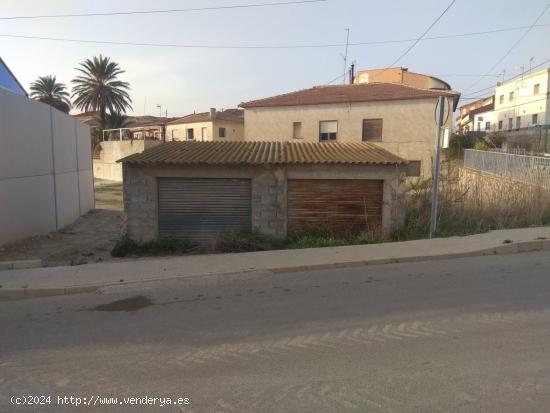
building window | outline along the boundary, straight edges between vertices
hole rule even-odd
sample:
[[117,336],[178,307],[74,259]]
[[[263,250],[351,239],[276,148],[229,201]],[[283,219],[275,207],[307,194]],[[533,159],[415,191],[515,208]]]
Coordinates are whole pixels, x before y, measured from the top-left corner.
[[383,121],[382,119],[363,119],[362,140],[365,141],[382,141]]
[[192,128],[188,128],[186,131],[187,139],[190,140],[194,140],[194,129]]
[[174,129],[171,131],[171,135],[172,141],[180,140],[179,139],[179,129]]
[[208,137],[207,127],[202,127],[201,130],[201,138],[202,140],[206,140]]
[[504,95],[500,95],[499,99],[499,103],[502,104],[504,103]]
[[477,125],[477,131],[481,131],[481,122],[478,122]]
[[321,121],[320,124],[319,141],[335,141],[337,138],[337,121]]
[[540,92],[540,84],[535,84],[533,89],[533,93],[534,95],[538,95]]
[[516,118],[516,129],[518,129],[518,131],[521,127],[521,117],[519,116],[517,117]]
[[503,121],[500,120],[498,123],[498,129],[501,130],[502,130],[503,126]]
[[485,130],[488,131],[491,129],[491,122],[486,122],[485,125]]
[[513,101],[514,99],[514,92],[512,91],[510,92],[509,93],[509,101]]
[[221,127],[219,128],[219,132],[218,134],[219,138],[225,138],[226,134],[226,130],[225,127]]
[[296,139],[301,139],[302,137],[302,122],[293,122],[293,138]]
[[417,160],[409,160],[407,165],[406,168],[406,174],[407,176],[418,177],[421,175],[421,161]]
[[538,114],[533,114],[532,117],[532,125],[537,125],[538,123]]
[[511,131],[513,127],[513,120],[514,119],[510,118],[508,120],[508,130]]

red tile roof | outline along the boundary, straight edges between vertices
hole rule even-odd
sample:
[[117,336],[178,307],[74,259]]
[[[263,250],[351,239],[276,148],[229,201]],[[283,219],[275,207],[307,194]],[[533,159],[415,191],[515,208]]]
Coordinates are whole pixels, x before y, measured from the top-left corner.
[[[229,121],[244,122],[244,111],[241,109],[228,109],[216,112],[216,120],[224,120]],[[179,118],[167,123],[170,124],[193,123],[196,122],[207,122],[211,120],[210,112],[204,112],[200,113],[195,113],[187,115]]]
[[312,105],[323,104],[379,101],[433,98],[440,96],[448,96],[458,98],[461,93],[454,91],[437,90],[427,89],[421,89],[406,85],[394,83],[370,83],[368,84],[362,84],[317,86],[312,88],[266,98],[242,103],[239,106],[244,108],[286,106]]

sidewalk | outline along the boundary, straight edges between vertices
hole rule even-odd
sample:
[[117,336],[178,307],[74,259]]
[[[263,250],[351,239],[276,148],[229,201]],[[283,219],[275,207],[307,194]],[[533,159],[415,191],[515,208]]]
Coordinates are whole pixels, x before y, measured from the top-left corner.
[[341,268],[368,265],[431,260],[543,250],[550,250],[550,227],[530,228],[493,231],[488,233],[463,237],[441,238],[367,245],[296,250],[284,250],[231,254],[204,255],[156,258],[147,258],[111,263],[102,263],[74,266],[27,269],[0,271],[0,300],[89,292],[108,286],[144,282],[159,281],[184,277],[194,277],[230,274],[257,271],[268,271],[277,273],[330,268]]

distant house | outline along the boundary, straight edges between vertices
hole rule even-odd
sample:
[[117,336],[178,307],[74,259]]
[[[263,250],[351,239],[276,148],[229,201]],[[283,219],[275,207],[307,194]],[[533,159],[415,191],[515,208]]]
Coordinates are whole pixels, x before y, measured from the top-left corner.
[[228,140],[243,140],[244,136],[244,117],[243,110],[239,109],[230,109],[219,111],[212,107],[209,112],[195,113],[174,120],[166,124],[166,141],[205,141]]
[[13,93],[27,97],[28,95],[24,88],[15,76],[11,71],[5,62],[4,62],[0,56],[0,88],[7,90]]
[[158,140],[165,141],[166,137],[166,125],[171,122],[179,118],[175,117],[171,118],[160,118],[155,120],[149,121],[138,121],[130,123],[125,127],[129,129],[132,140],[133,139],[154,140]]
[[459,114],[456,120],[456,126],[457,130],[463,133],[477,132],[486,133],[493,131],[497,128],[497,124],[495,123],[494,102],[494,96],[490,96],[469,103],[458,108]]
[[[257,100],[247,102],[240,105],[245,111],[245,140],[324,142],[371,142],[409,161],[412,175],[430,176],[436,131],[434,116],[438,96],[445,96],[448,105],[447,113],[454,111],[460,95],[458,92],[445,89],[428,89],[415,87],[401,83],[357,83],[346,85],[321,86]],[[448,116],[444,128],[451,128],[451,116]]]
[[549,68],[530,74],[522,76],[497,86],[495,90],[495,119],[497,122],[497,130],[508,131],[534,127],[550,124],[550,97],[549,92],[550,72],[550,68]]

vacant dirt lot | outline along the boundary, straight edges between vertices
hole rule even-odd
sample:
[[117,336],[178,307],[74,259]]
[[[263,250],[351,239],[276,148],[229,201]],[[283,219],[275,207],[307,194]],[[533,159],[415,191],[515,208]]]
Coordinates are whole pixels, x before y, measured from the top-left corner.
[[122,184],[105,181],[95,182],[96,208],[80,218],[75,223],[56,232],[30,238],[11,244],[6,245],[0,248],[0,261],[41,258],[45,266],[76,265],[109,260],[113,260],[110,253],[116,241],[125,231],[125,222],[122,199]]

